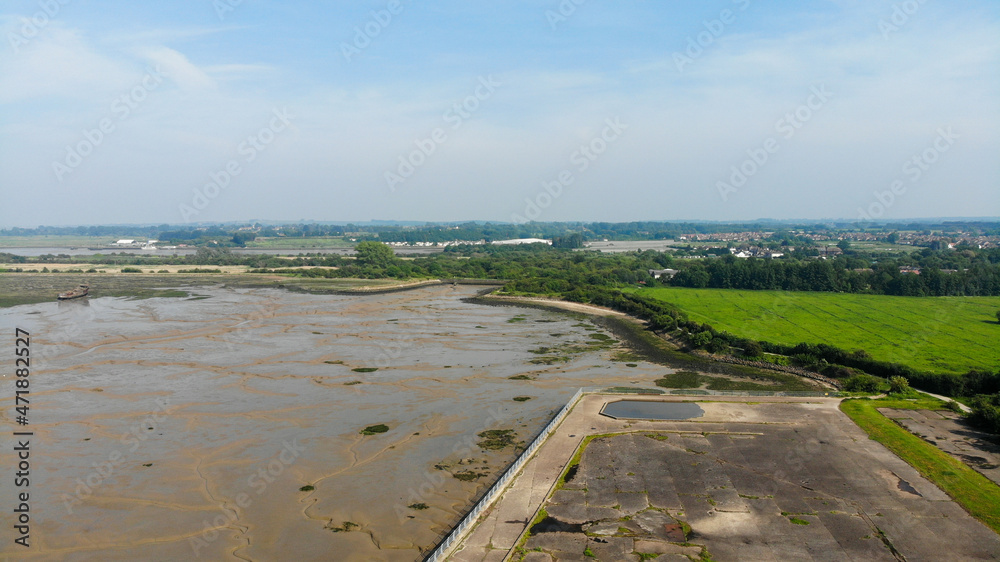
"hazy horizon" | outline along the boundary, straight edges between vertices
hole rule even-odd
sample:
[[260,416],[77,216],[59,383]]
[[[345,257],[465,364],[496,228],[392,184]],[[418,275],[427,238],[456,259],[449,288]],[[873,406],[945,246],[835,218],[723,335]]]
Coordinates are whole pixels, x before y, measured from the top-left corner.
[[[475,219],[461,219],[442,221],[433,221],[377,219],[349,220],[304,219],[255,219],[238,219],[219,221],[198,221],[174,223],[151,222],[129,223],[125,222],[95,223],[42,224],[31,226],[0,226],[0,231],[18,228],[28,229],[43,228],[106,227],[124,227],[147,228],[155,226],[186,227],[196,228],[220,225],[255,224],[275,226],[301,224],[317,224],[375,226],[379,225],[420,227],[425,226],[471,224],[518,224],[510,221],[495,221]],[[927,225],[944,222],[955,223],[963,222],[984,223],[1000,222],[1000,217],[973,217],[904,217],[896,219],[884,219],[862,222],[852,218],[802,218],[778,219],[763,217],[754,219],[734,220],[673,219],[668,220],[640,219],[618,221],[586,220],[538,221],[539,223],[564,224],[580,224],[599,223],[622,224],[640,222],[698,224],[731,224],[735,225],[774,224],[800,225],[813,224],[817,225],[855,223],[876,226],[888,225],[892,226],[908,224]]]

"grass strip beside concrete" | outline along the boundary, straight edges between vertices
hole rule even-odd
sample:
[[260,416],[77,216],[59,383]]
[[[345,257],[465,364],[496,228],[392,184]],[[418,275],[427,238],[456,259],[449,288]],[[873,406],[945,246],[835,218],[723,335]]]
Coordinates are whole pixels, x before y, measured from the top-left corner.
[[965,464],[911,433],[880,413],[876,408],[942,409],[944,403],[935,399],[922,399],[914,401],[890,398],[881,399],[850,399],[842,402],[840,408],[846,414],[874,440],[881,444],[912,466],[923,476],[939,487],[973,516],[996,532],[1000,534],[1000,487]]

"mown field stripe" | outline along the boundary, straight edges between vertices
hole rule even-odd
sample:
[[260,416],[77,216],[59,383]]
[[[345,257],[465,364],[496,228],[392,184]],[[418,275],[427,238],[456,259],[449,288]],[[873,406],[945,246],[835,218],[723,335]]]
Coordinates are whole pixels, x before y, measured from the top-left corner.
[[[843,315],[839,315],[824,309],[821,303],[815,302],[811,302],[807,305],[803,303],[799,303],[795,306],[805,315],[810,316],[821,322],[826,322],[828,327],[831,325],[835,327],[839,324],[848,323],[856,330],[867,333],[872,338],[883,340],[889,344],[893,341],[879,333],[866,328],[863,323],[854,318],[845,319]],[[829,318],[824,318],[817,314],[817,310],[829,316]],[[817,334],[820,341],[824,341],[826,338]],[[790,342],[789,345],[793,345],[800,342]]]
[[[968,331],[954,324],[933,319],[933,324],[940,328],[935,331],[936,335],[944,332],[950,337],[954,338],[976,347],[990,348],[991,346],[967,337]],[[898,319],[903,324],[914,324],[925,326],[930,322],[918,321],[900,316],[897,312],[902,311],[923,319],[928,317],[917,312],[922,308],[898,307],[889,308],[879,312],[885,316]],[[902,326],[888,323],[869,315],[869,321],[876,322],[896,330],[905,336],[913,331],[908,331]],[[953,319],[956,314],[949,312],[948,317]],[[850,310],[847,303],[843,303],[846,309]],[[861,307],[861,303],[854,303]],[[959,303],[960,307],[964,305]],[[892,312],[894,309],[897,313]]]

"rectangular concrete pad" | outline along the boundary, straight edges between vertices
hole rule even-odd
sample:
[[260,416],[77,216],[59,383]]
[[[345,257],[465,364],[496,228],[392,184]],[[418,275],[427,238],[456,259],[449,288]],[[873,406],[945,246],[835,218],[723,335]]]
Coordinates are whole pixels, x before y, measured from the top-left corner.
[[[634,536],[637,530],[623,519],[642,495],[620,492],[641,487],[649,504],[687,522],[693,531],[687,542],[704,546],[715,560],[895,560],[888,542],[907,560],[1000,560],[1000,537],[974,519],[902,460],[868,437],[839,411],[837,399],[808,399],[808,404],[791,399],[752,399],[756,404],[701,401],[705,414],[698,420],[652,422],[612,420],[597,415],[603,397],[587,396],[565,422],[576,435],[593,427],[592,433],[624,433],[594,440],[582,456],[579,471],[587,485],[588,514],[607,528],[628,527]],[[578,559],[573,549],[581,545],[616,559],[629,560],[631,553],[621,550],[625,542],[601,543],[579,532],[571,547],[554,556],[558,559]],[[580,499],[579,494],[558,493],[554,498],[559,504]],[[602,538],[631,539],[642,545],[656,544],[648,536]],[[900,478],[912,485],[921,496],[899,489]],[[644,434],[656,430],[667,436],[665,441],[654,440]],[[538,539],[538,547],[553,539]],[[573,454],[567,449],[563,463]],[[792,517],[808,523],[796,525]]]

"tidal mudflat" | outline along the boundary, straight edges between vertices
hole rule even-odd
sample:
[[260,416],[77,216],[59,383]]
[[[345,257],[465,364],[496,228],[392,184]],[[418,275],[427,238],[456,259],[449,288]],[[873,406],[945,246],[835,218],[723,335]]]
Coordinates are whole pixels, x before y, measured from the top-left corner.
[[[416,560],[439,539],[514,455],[518,444],[530,439],[580,386],[652,386],[668,369],[640,361],[635,367],[610,360],[615,341],[580,316],[534,309],[483,306],[462,301],[480,287],[440,286],[390,294],[354,296],[296,294],[277,289],[185,288],[191,296],[133,300],[112,296],[80,302],[30,304],[0,310],[3,329],[20,327],[32,333],[32,545],[26,558],[6,526],[0,556],[34,560],[238,559],[255,560]],[[3,394],[3,422],[11,421],[12,393]],[[3,498],[16,497],[12,479],[4,478],[0,486]],[[3,466],[13,466],[12,446],[0,452]]]

